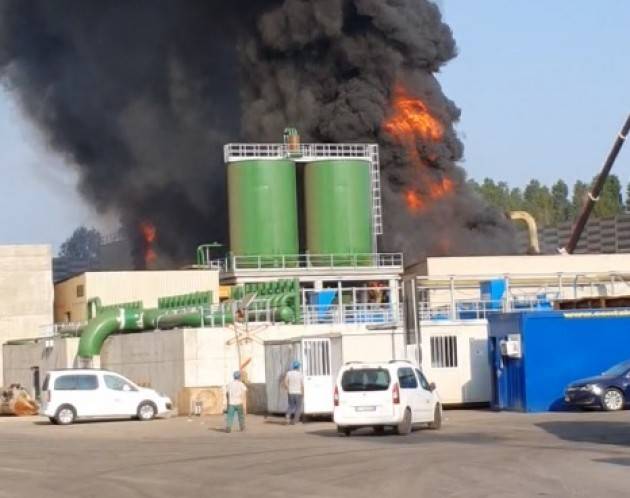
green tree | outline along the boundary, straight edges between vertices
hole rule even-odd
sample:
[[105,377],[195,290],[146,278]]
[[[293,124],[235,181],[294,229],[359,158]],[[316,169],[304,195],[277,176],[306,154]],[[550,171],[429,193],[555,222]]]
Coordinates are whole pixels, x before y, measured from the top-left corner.
[[92,261],[98,261],[100,257],[100,247],[102,243],[102,236],[95,228],[88,228],[81,226],[75,230],[71,236],[61,245],[59,252],[59,256],[74,259]]
[[525,204],[522,192],[520,188],[512,188],[509,195],[510,210],[514,211],[517,210],[523,210]]
[[573,219],[577,217],[581,211],[587,198],[589,187],[585,182],[579,180],[574,183],[573,189],[572,199],[571,206],[571,214],[570,218]]
[[548,225],[552,223],[553,217],[553,204],[551,194],[548,187],[542,185],[538,180],[532,179],[525,188],[523,193],[525,210],[532,214],[540,225]]
[[630,211],[630,184],[629,182],[626,188],[626,198],[625,207],[626,211]]
[[610,175],[606,180],[600,193],[598,202],[596,202],[593,212],[594,217],[603,218],[613,217],[623,212],[623,208],[621,192],[621,184],[618,177],[615,175]]
[[553,210],[552,217],[552,223],[555,225],[566,221],[569,219],[571,212],[571,205],[568,199],[569,190],[568,186],[564,181],[560,179],[552,186],[551,190],[552,206]]
[[477,190],[486,201],[493,206],[503,211],[510,211],[510,190],[508,184],[502,181],[495,183],[491,178],[485,178],[482,184],[477,186]]

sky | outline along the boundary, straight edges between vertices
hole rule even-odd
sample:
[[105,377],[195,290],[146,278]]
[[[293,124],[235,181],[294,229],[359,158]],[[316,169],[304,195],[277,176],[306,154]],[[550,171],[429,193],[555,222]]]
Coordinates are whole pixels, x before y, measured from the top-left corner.
[[[438,77],[447,96],[463,110],[458,132],[465,145],[464,166],[471,177],[481,181],[485,177],[506,181],[512,186],[523,186],[533,177],[548,185],[561,178],[571,185],[577,179],[589,180],[597,173],[617,133],[630,109],[630,70],[627,33],[630,22],[630,2],[623,0],[540,0],[518,1],[492,0],[439,0],[445,20],[451,26],[459,49],[459,56],[444,67]],[[78,225],[96,226],[106,233],[116,228],[111,219],[101,220],[81,199],[76,190],[77,175],[70,164],[47,148],[43,140],[23,117],[10,92],[0,87],[0,208],[0,244],[21,243],[51,243],[56,250]],[[630,144],[621,153],[613,170],[625,186],[630,180]]]

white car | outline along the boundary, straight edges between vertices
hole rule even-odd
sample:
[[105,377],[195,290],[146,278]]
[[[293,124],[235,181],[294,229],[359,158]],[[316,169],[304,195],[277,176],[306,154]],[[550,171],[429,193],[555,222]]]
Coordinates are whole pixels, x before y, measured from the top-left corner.
[[392,426],[398,434],[408,434],[414,425],[427,424],[429,428],[440,429],[442,422],[442,407],[434,384],[429,384],[420,370],[408,361],[393,361],[386,363],[363,363],[357,362],[347,363],[340,369],[334,390],[334,421],[339,432],[349,436],[352,430],[362,427],[372,427],[378,433],[384,431],[385,427]]
[[143,421],[150,420],[158,416],[167,415],[172,409],[172,402],[167,396],[159,394],[155,390],[140,387],[121,375],[111,371],[95,369],[67,369],[50,371],[46,377],[42,389],[42,401],[40,414],[48,417],[52,423],[63,425],[72,424],[76,419],[91,418],[113,418],[134,417]]

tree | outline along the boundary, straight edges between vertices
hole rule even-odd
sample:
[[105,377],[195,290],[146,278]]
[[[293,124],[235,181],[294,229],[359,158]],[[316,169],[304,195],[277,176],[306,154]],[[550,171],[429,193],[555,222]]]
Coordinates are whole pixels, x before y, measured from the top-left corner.
[[522,210],[524,209],[524,201],[523,194],[519,188],[513,188],[510,192],[509,197],[510,209],[511,211]]
[[553,207],[552,221],[554,225],[567,221],[570,217],[571,205],[568,199],[569,190],[567,185],[564,181],[560,179],[552,186],[551,191],[552,209]]
[[485,178],[482,184],[477,186],[477,190],[488,203],[503,211],[510,211],[510,192],[508,184],[502,181],[497,184],[490,178]]
[[59,256],[77,260],[98,261],[100,257],[100,247],[102,243],[102,236],[95,228],[88,228],[81,226],[75,230],[71,236],[61,245],[59,252]]
[[525,208],[536,220],[541,226],[550,225],[553,218],[553,205],[550,191],[547,186],[542,186],[538,180],[532,179],[525,188],[523,193]]
[[630,211],[630,184],[629,182],[626,188],[626,200],[625,207],[626,211]]
[[599,200],[596,203],[593,212],[594,217],[602,218],[613,217],[623,212],[623,207],[621,195],[621,184],[618,177],[615,175],[610,175],[606,180],[599,196]]
[[586,201],[589,188],[587,184],[579,180],[573,185],[573,190],[571,208],[571,218],[576,218],[581,211]]

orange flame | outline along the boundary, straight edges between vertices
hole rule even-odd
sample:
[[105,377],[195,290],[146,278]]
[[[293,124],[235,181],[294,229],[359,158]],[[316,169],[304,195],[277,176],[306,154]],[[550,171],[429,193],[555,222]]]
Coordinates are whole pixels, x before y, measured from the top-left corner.
[[383,126],[384,130],[396,137],[409,137],[414,138],[418,137],[435,141],[439,141],[443,138],[444,130],[443,126],[435,117],[431,115],[427,107],[423,101],[408,94],[406,90],[401,84],[397,84],[394,89],[392,105],[394,112],[390,118],[386,120]]
[[148,221],[140,222],[140,230],[142,234],[143,238],[145,242],[144,261],[147,266],[153,263],[157,260],[157,255],[152,246],[157,238],[157,229],[152,223]]
[[[454,181],[444,176],[438,181],[430,171],[425,161],[435,161],[437,156],[429,151],[425,153],[427,158],[423,160],[417,147],[419,141],[440,142],[444,137],[444,128],[440,121],[430,113],[429,109],[421,99],[411,96],[402,84],[396,84],[393,94],[392,105],[392,114],[383,124],[383,129],[403,145],[418,177],[418,183],[421,189],[413,188],[404,191],[404,200],[410,212],[415,213],[421,212],[428,208],[431,203],[453,193],[455,186]],[[422,190],[422,194],[417,190]]]
[[452,193],[454,189],[454,182],[448,178],[444,178],[438,182],[432,181],[428,186],[428,193],[424,196],[413,190],[407,190],[405,193],[405,202],[410,211],[415,213],[423,211],[427,207],[428,201],[436,201]]

